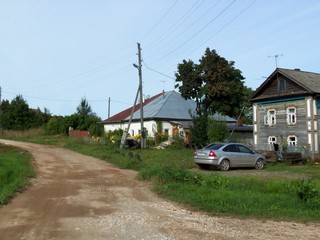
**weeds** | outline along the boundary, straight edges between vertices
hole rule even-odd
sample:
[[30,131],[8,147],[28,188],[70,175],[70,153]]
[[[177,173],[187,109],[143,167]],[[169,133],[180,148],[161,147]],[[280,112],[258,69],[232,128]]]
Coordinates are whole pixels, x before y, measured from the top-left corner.
[[317,198],[320,196],[320,192],[315,183],[315,182],[310,179],[300,179],[302,180],[292,181],[288,184],[288,190],[289,192],[294,194],[295,195],[301,200],[305,202],[312,199]]
[[31,165],[30,161],[31,157],[28,153],[22,152],[16,148],[3,145],[0,144],[0,205],[8,202],[10,198],[15,192],[19,191],[25,187],[29,182],[30,177],[34,176],[34,172]]

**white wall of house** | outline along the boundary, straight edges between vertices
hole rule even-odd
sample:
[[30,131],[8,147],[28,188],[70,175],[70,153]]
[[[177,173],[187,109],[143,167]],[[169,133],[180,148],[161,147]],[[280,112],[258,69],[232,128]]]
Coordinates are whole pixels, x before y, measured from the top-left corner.
[[[157,126],[156,121],[150,120],[152,121],[144,121],[144,126],[148,132],[148,137],[154,137],[154,134],[157,130]],[[105,124],[104,127],[104,131],[107,132],[116,130],[120,129],[124,130],[128,127],[128,123],[125,123],[121,124]],[[134,136],[140,133],[141,125],[141,123],[139,122],[132,122],[130,125],[129,134],[132,136]],[[169,136],[172,136],[172,129],[173,125],[171,123],[164,121],[162,123],[163,132],[167,131]]]

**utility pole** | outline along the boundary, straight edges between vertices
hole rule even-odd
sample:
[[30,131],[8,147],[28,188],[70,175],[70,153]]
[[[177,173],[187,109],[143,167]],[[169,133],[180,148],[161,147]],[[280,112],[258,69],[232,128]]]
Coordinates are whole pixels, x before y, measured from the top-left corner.
[[2,108],[1,110],[2,105],[2,101],[1,96],[2,92],[2,88],[0,86],[0,136],[2,133],[2,120],[1,122],[2,114]]
[[140,101],[140,112],[141,130],[141,149],[145,149],[146,147],[146,132],[144,128],[144,119],[143,121],[144,116],[143,111],[143,98],[142,81],[142,71],[141,54],[141,50],[140,43],[137,43],[138,51],[138,63],[139,79],[139,83]]
[[124,149],[123,148],[125,144],[125,141],[129,132],[131,123],[132,121],[132,119],[136,105],[136,104],[140,90],[140,86],[139,86],[137,91],[134,103],[132,108],[130,117],[129,121],[128,126],[123,132],[123,133],[120,145],[120,149]]
[[271,58],[275,58],[276,69],[278,66],[278,60],[277,62],[278,57],[284,56],[281,54],[275,54],[277,55],[269,56],[268,57],[268,58],[273,57]]
[[110,96],[108,99],[108,118],[110,118]]

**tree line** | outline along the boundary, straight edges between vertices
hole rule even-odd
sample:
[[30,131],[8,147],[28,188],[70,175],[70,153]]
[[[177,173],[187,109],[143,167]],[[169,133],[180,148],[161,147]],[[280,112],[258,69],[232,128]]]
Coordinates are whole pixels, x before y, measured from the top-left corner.
[[61,134],[67,134],[70,128],[77,130],[88,130],[91,134],[100,136],[103,132],[103,126],[98,123],[102,121],[92,110],[86,98],[82,98],[74,114],[67,116],[52,115],[46,107],[43,111],[39,108],[34,109],[29,107],[27,102],[22,95],[17,95],[11,102],[8,100],[3,100],[1,103],[1,114],[0,118],[1,128],[7,130],[12,130],[21,131],[34,128],[44,128],[45,132],[50,135]]

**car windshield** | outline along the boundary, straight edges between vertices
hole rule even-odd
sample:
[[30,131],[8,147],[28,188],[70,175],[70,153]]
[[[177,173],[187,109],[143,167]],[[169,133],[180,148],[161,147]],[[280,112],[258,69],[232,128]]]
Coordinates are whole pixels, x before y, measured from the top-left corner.
[[204,149],[213,150],[217,150],[221,148],[221,147],[225,145],[223,144],[218,143],[214,143],[212,144],[211,144],[205,147]]

